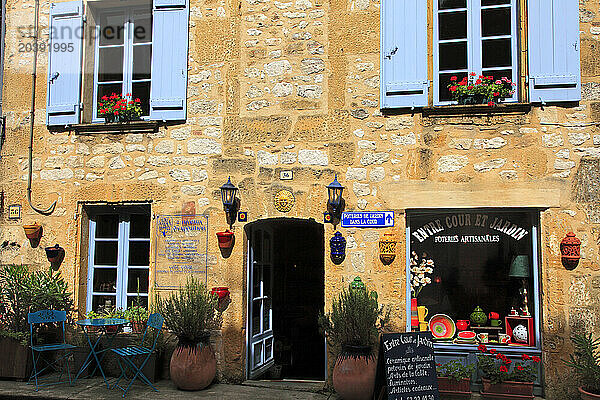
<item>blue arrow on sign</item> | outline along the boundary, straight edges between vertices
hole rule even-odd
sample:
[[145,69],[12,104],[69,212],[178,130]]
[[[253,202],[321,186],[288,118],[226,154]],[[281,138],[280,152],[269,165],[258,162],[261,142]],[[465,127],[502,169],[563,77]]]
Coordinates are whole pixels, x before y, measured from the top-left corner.
[[394,227],[394,211],[367,211],[365,212],[342,212],[341,226],[344,227],[367,228],[375,228]]

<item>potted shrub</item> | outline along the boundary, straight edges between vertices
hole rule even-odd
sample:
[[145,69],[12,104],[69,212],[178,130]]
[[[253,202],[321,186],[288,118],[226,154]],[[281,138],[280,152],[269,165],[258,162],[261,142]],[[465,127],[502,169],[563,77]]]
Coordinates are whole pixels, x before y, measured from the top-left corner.
[[443,398],[454,399],[471,399],[471,391],[470,387],[471,383],[471,377],[475,369],[475,364],[468,364],[466,365],[457,360],[453,360],[444,364],[436,364],[439,391]]
[[165,328],[171,331],[178,338],[178,343],[172,355],[170,362],[170,378],[178,388],[185,390],[200,390],[210,385],[216,375],[216,361],[214,352],[210,344],[210,331],[214,329],[220,329],[222,321],[221,314],[218,310],[217,298],[208,292],[207,287],[191,276],[185,285],[165,299],[157,296],[156,303],[158,311],[163,315]]
[[514,88],[515,84],[509,79],[505,77],[495,80],[493,76],[487,76],[479,75],[479,78],[476,73],[471,72],[468,76],[459,81],[457,76],[451,76],[451,82],[448,86],[452,99],[460,105],[488,104],[489,106],[493,106],[506,98],[511,97],[514,93]]
[[479,345],[478,366],[483,375],[482,381],[483,385],[483,389],[481,393],[483,399],[533,399],[533,383],[537,374],[537,364],[541,361],[539,357],[525,354],[521,356],[522,361],[514,363],[504,355],[493,349],[488,350],[485,345]]
[[319,325],[324,332],[333,351],[337,356],[333,371],[333,386],[337,393],[345,400],[372,399],[375,382],[377,358],[374,352],[380,333],[389,319],[389,310],[384,313],[384,308],[378,305],[377,292],[368,290],[363,286],[354,285],[356,288],[344,289],[337,298],[333,300],[331,313],[319,315]]
[[570,367],[577,376],[581,384],[578,388],[582,400],[596,400],[600,399],[600,356],[599,352],[600,344],[600,339],[593,339],[591,333],[587,334],[582,333],[576,335],[571,339],[575,349],[574,354],[570,354],[570,360],[565,360],[566,365]]
[[132,329],[132,333],[137,334],[143,333],[145,330],[147,321],[149,314],[148,310],[144,307],[139,305],[134,305],[125,310],[125,318],[129,320]]

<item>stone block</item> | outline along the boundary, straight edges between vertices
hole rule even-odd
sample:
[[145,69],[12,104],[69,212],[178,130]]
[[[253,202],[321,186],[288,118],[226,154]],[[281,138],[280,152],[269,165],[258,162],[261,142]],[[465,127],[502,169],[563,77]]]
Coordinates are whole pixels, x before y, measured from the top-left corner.
[[355,146],[353,142],[339,142],[337,143],[331,143],[329,146],[329,157],[332,164],[336,166],[351,165],[355,162],[356,152]]
[[600,54],[600,41],[598,40],[586,37],[582,37],[580,47],[581,45],[581,68],[582,76],[592,76],[597,77],[600,73],[600,58],[596,55]]
[[256,161],[252,160],[240,159],[230,159],[221,158],[217,159],[212,159],[212,167],[213,171],[217,174],[225,174],[229,175],[238,174],[247,175],[254,174],[256,170]]
[[232,59],[238,59],[240,51],[239,26],[239,13],[232,13],[232,18],[219,18],[215,17],[207,18],[203,18],[195,21],[195,27],[192,31],[194,35],[195,51],[195,58],[205,63],[216,62],[225,62]]
[[597,203],[600,198],[600,159],[582,159],[575,175],[573,182],[571,194],[573,201],[580,203]]
[[300,150],[298,156],[298,160],[300,164],[307,165],[322,166],[326,166],[329,164],[329,160],[328,155],[324,151],[318,150]]
[[447,155],[440,157],[437,162],[437,168],[438,172],[442,173],[453,172],[457,171],[465,167],[468,163],[468,157],[460,155]]
[[291,122],[289,118],[284,116],[263,117],[249,118],[240,118],[236,116],[229,116],[225,119],[223,136],[226,143],[233,143],[237,144],[262,142],[267,141],[271,141],[280,142],[287,134],[291,127]]
[[[380,46],[379,40],[380,36],[380,17],[379,10],[374,11],[366,11],[346,13],[347,12],[335,12],[330,15],[330,25],[329,29],[330,43],[330,54],[334,55],[374,53],[378,54]],[[336,9],[331,9],[335,11],[340,10],[340,8]]]

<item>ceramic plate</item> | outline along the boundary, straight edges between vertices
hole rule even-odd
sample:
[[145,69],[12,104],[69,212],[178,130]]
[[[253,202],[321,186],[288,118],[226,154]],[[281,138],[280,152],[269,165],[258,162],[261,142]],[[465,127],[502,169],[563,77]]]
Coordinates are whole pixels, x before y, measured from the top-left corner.
[[456,331],[456,327],[454,321],[448,316],[444,314],[435,314],[429,321],[429,328],[435,338],[442,339],[448,339],[454,337]]
[[476,337],[476,333],[472,331],[461,331],[457,335],[459,339],[466,340],[474,341]]

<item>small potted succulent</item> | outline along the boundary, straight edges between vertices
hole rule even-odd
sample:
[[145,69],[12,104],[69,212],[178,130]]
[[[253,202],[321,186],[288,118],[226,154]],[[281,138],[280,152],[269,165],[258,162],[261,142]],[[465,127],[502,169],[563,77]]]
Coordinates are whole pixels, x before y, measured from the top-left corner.
[[578,388],[582,400],[600,400],[600,339],[593,339],[591,333],[587,334],[582,333],[574,336],[571,339],[575,349],[574,353],[570,355],[570,360],[564,360],[566,365],[570,367],[579,380],[580,384]]
[[132,333],[137,334],[143,333],[145,331],[147,320],[148,320],[149,312],[146,308],[140,305],[134,305],[125,310],[125,318],[129,320],[132,329]]
[[478,367],[483,375],[482,381],[483,385],[483,389],[481,393],[483,399],[512,399],[516,400],[533,399],[533,383],[537,375],[537,364],[541,362],[540,357],[522,354],[521,359],[523,361],[514,362],[494,349],[488,349],[484,344],[478,347],[479,352],[477,356],[478,360]]
[[476,364],[464,364],[458,360],[453,360],[444,364],[436,364],[436,368],[438,380],[439,393],[442,394],[444,398],[459,399],[471,399],[471,390],[470,388],[472,375],[476,368]]

